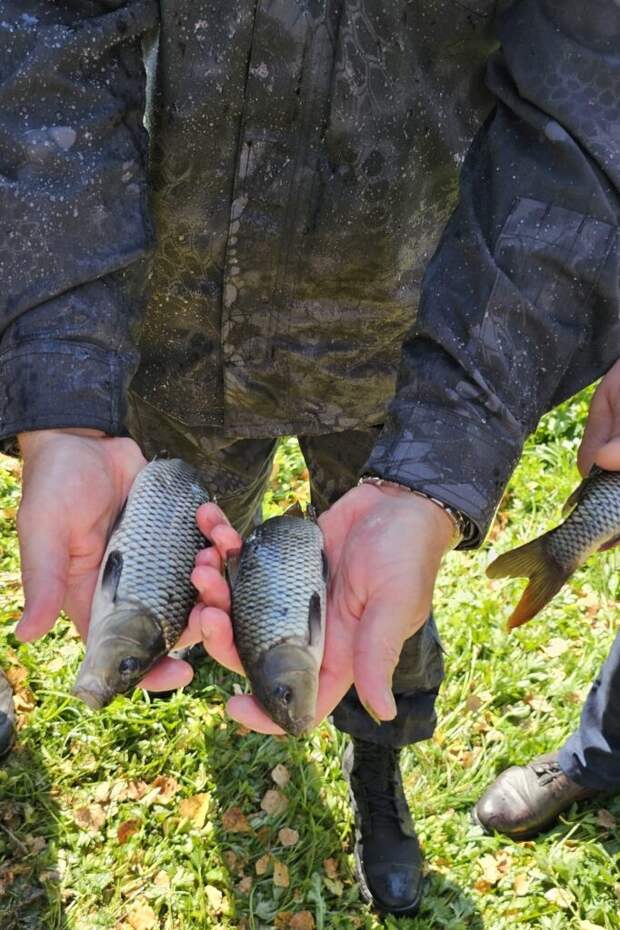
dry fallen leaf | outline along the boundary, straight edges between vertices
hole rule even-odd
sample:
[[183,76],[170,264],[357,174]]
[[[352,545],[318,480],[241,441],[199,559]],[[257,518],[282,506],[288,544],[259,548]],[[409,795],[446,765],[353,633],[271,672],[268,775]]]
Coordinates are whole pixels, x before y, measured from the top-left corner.
[[528,894],[530,890],[529,878],[526,873],[520,873],[515,876],[513,884],[513,889],[516,896],[523,896]]
[[293,916],[292,912],[287,911],[283,911],[276,914],[275,919],[275,930],[289,930],[290,926],[290,922]]
[[222,825],[224,829],[229,832],[251,832],[252,829],[245,815],[239,807],[232,807],[222,815]]
[[253,881],[251,876],[244,876],[235,886],[238,891],[242,894],[247,895],[252,890]]
[[289,926],[290,926],[290,930],[314,930],[315,926],[314,917],[310,911],[302,911],[297,913],[291,918]]
[[338,861],[334,858],[326,858],[323,862],[323,868],[326,874],[329,878],[334,879],[338,877]]
[[117,829],[117,838],[119,843],[123,844],[128,841],[128,839],[140,830],[141,823],[136,818],[122,822]]
[[151,907],[145,899],[139,899],[135,904],[127,915],[126,920],[128,925],[134,930],[152,930],[159,924],[155,913]]
[[180,816],[193,822],[199,829],[203,827],[211,804],[211,799],[209,794],[202,793],[182,800],[179,806],[179,812]]
[[152,788],[158,789],[159,795],[157,799],[160,803],[165,803],[173,797],[177,793],[179,786],[178,782],[172,776],[158,775],[152,784]]
[[549,657],[554,658],[558,657],[570,649],[571,643],[563,638],[557,637],[553,637],[547,645],[542,647],[542,652]]
[[483,702],[479,696],[475,694],[471,694],[467,699],[465,703],[465,709],[470,712],[475,712],[482,706]]
[[482,871],[483,880],[491,886],[499,882],[501,875],[496,858],[489,854],[481,856],[479,861]]
[[273,884],[277,887],[285,888],[289,887],[289,874],[287,866],[283,863],[278,861],[274,861]]
[[105,781],[95,785],[93,789],[93,798],[97,803],[104,804],[110,800],[110,795],[111,787],[110,783]]
[[270,854],[266,853],[257,860],[255,864],[255,870],[257,875],[260,876],[266,874],[270,866],[272,858]]
[[288,799],[279,791],[275,789],[269,789],[264,795],[260,805],[261,809],[270,815],[278,815],[284,812],[288,805]]
[[597,824],[607,830],[615,829],[616,825],[616,820],[613,814],[608,809],[600,809],[597,813]]
[[78,826],[95,832],[101,829],[106,820],[105,810],[98,804],[91,804],[78,808],[74,813],[74,818]]
[[544,897],[549,901],[559,907],[564,909],[568,909],[574,903],[575,899],[574,895],[567,889],[556,887],[554,887],[545,892]]
[[287,768],[282,764],[278,764],[271,770],[271,776],[273,780],[278,786],[282,788],[286,786],[290,780],[290,774]]
[[219,889],[212,885],[206,885],[205,890],[206,896],[210,907],[215,913],[219,913],[222,909],[223,899],[223,894]]
[[299,839],[299,834],[297,830],[286,827],[279,829],[278,838],[282,846],[287,847],[295,846]]

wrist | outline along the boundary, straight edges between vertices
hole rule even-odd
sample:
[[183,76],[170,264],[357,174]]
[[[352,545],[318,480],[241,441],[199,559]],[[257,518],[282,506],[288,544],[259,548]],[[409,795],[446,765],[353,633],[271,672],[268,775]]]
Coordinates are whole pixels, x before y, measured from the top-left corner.
[[23,458],[33,454],[44,445],[61,437],[66,436],[89,438],[105,438],[107,434],[100,430],[88,428],[64,428],[60,429],[36,430],[19,433],[17,437],[20,452]]
[[[427,493],[400,483],[375,476],[364,476],[359,480],[358,485],[371,486],[390,496],[399,496],[415,500],[421,510],[432,516],[441,536],[445,537],[446,549],[456,548],[468,533],[469,521],[466,516],[438,499]],[[445,536],[449,528],[449,536]]]

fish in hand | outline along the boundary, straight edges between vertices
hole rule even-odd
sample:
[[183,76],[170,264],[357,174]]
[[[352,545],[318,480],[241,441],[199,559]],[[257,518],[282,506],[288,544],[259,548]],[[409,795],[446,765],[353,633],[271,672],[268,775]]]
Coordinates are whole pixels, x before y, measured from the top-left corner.
[[326,598],[328,571],[321,530],[313,517],[301,517],[288,513],[268,520],[253,531],[245,542],[236,566],[231,572],[233,632],[238,652],[256,699],[271,719],[291,735],[300,736],[311,728],[316,712],[319,672],[323,656],[325,633]]
[[137,476],[118,521],[112,532],[103,558],[93,601],[85,653],[73,693],[95,709],[103,707],[116,695],[133,689],[155,663],[173,648],[185,627],[196,596],[190,578],[198,551],[208,545],[196,525],[196,510],[210,498],[198,474],[191,466],[179,459],[151,461]]
[[620,540],[620,472],[606,471],[595,466],[564,505],[563,514],[568,516],[562,524],[532,541],[498,557],[487,567],[487,575],[492,578],[511,577],[528,577],[529,583],[508,622],[508,629],[516,628],[534,617],[555,595],[569,578],[593,553],[610,547]]

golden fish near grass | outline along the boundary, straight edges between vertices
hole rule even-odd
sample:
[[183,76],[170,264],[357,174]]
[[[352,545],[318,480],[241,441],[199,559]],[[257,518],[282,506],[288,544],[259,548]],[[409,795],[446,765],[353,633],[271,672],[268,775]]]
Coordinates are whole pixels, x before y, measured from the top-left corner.
[[606,471],[595,466],[569,498],[563,509],[563,514],[568,516],[563,523],[532,541],[501,555],[488,566],[487,575],[492,578],[513,577],[528,577],[529,582],[517,606],[508,620],[508,628],[513,629],[529,621],[545,607],[576,570],[583,565],[592,553],[608,548],[620,540],[620,472]]

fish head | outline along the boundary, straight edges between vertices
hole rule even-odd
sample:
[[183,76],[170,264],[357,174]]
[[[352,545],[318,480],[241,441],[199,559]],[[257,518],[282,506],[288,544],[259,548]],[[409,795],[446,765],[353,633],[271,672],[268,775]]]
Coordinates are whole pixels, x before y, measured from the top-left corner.
[[311,729],[315,717],[318,688],[319,670],[316,660],[308,648],[289,642],[284,642],[273,647],[265,652],[251,680],[253,691],[258,701],[272,719],[288,733],[297,737],[304,735]]
[[160,656],[164,655],[167,650],[161,626],[155,615],[145,608],[133,605],[117,609],[101,623],[92,624],[89,630],[85,656],[79,671],[73,693],[93,709],[100,709],[109,703],[115,695],[129,691],[136,686]]

